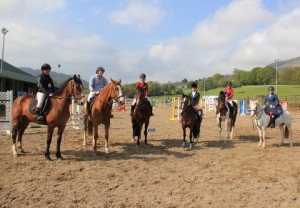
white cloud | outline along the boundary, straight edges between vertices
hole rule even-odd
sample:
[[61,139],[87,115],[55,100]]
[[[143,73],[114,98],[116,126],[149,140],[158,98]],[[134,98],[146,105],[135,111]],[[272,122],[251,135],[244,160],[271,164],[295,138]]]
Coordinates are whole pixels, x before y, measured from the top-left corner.
[[126,25],[134,27],[138,29],[138,30],[147,31],[153,28],[159,24],[162,20],[164,16],[164,12],[158,7],[154,5],[139,1],[131,1],[127,6],[126,8],[116,10],[110,13],[109,16],[110,20],[114,23],[120,25]]

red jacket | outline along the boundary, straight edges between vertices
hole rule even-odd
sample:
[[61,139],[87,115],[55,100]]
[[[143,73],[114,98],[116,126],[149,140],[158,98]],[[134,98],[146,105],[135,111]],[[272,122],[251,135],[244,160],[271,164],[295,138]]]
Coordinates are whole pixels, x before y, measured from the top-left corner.
[[226,87],[224,90],[224,92],[226,96],[227,100],[233,99],[232,98],[234,94],[234,90],[232,88]]
[[136,83],[136,89],[139,87],[143,88],[145,92],[145,97],[148,97],[148,84],[144,82],[145,83],[143,83],[139,81],[139,82]]

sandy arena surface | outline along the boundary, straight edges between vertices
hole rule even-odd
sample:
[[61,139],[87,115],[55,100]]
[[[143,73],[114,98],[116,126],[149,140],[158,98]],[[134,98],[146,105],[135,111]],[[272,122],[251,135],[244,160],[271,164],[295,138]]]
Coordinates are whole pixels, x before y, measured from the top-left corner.
[[132,132],[129,112],[114,112],[110,132],[110,153],[104,153],[104,147],[103,126],[99,129],[100,136],[98,147],[99,155],[95,155],[92,150],[91,137],[86,148],[82,147],[82,131],[68,128],[64,131],[61,148],[64,161],[57,161],[55,157],[56,135],[53,139],[51,149],[52,162],[47,162],[44,157],[46,137],[46,129],[27,129],[23,138],[23,146],[26,153],[16,158],[13,157],[11,148],[12,142],[10,136],[0,132],[0,207],[110,207],[164,207],[168,208],[177,207],[261,207],[284,207],[293,208],[300,207],[300,115],[294,115],[292,124],[294,141],[294,147],[290,148],[288,139],[283,147],[277,147],[280,141],[279,128],[267,130],[268,137],[265,149],[258,148],[258,131],[253,129],[250,116],[238,116],[233,141],[228,143],[222,142],[218,144],[218,137],[216,119],[214,113],[207,113],[202,123],[200,139],[195,145],[192,151],[181,147],[182,141],[182,131],[180,121],[171,121],[171,108],[154,109],[155,116],[151,117],[150,128],[155,128],[156,132],[150,134],[147,148],[143,143],[139,149],[131,139]]

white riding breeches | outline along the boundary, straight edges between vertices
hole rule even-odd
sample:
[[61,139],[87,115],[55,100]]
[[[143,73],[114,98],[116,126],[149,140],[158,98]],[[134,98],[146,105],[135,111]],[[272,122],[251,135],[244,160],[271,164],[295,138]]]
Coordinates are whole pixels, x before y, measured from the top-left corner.
[[37,92],[37,96],[36,94],[37,100],[37,107],[42,108],[42,106],[46,97],[46,94],[41,92]]

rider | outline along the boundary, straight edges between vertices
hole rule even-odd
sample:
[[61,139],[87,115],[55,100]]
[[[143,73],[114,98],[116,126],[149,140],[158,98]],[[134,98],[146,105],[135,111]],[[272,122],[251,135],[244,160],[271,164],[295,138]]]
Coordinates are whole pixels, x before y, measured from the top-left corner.
[[[153,115],[153,107],[152,102],[148,97],[148,84],[145,82],[146,76],[144,73],[141,73],[139,77],[140,77],[140,81],[136,82],[136,86],[135,86],[137,90],[140,87],[144,89],[145,94],[145,98],[147,98],[149,102],[151,108],[151,112],[150,113],[152,117]],[[135,98],[132,103],[131,106],[131,111],[130,116],[132,116],[136,105],[136,98]]]
[[265,96],[264,103],[266,107],[265,106],[265,111],[269,116],[270,114],[270,122],[269,126],[272,128],[276,127],[275,126],[275,122],[276,118],[278,118],[283,112],[282,105],[281,107],[280,102],[278,97],[274,92],[274,87],[272,86],[271,85],[268,89],[268,95]]
[[231,81],[227,81],[227,86],[224,90],[225,96],[225,105],[229,113],[232,114],[233,112],[233,105],[232,100],[231,100],[234,94],[234,91],[232,87],[232,83]]
[[49,74],[51,69],[51,66],[48,64],[46,63],[42,65],[41,68],[42,73],[37,77],[37,105],[35,109],[35,111],[38,115],[36,119],[37,122],[45,120],[44,119],[42,108],[44,101],[47,96],[52,97],[54,92],[55,92],[55,88],[53,82],[53,81]]
[[199,127],[201,115],[201,113],[200,109],[201,109],[198,104],[199,104],[200,97],[200,93],[197,92],[197,85],[196,83],[192,83],[191,86],[192,91],[187,95],[190,97],[191,105],[192,105],[197,117],[197,127]]
[[107,79],[104,77],[103,76],[105,70],[102,66],[98,66],[96,70],[96,74],[91,76],[89,82],[89,86],[90,92],[87,100],[86,107],[87,115],[90,115],[91,110],[90,106],[93,99],[94,99],[95,95],[100,93],[101,91],[108,83]]

